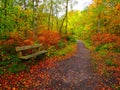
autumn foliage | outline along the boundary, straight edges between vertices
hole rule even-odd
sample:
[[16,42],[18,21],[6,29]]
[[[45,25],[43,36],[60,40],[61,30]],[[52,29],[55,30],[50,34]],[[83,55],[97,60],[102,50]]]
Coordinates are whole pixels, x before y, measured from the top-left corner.
[[[120,57],[119,51],[120,49],[120,36],[113,34],[105,33],[103,34],[99,33],[97,34],[92,36],[92,42],[95,48],[96,49],[94,50],[99,52],[94,52],[92,55],[94,66],[95,64],[96,71],[99,75],[107,77],[110,77],[108,78],[104,78],[103,83],[104,81],[108,83],[108,86],[104,86],[104,88],[107,87],[111,90],[113,89],[112,88],[114,88],[116,90],[120,90],[118,89],[119,87],[119,83],[117,82],[120,82],[120,77],[119,79],[120,71],[120,59],[119,61]],[[109,85],[113,85],[115,86],[111,88],[111,86]],[[113,78],[115,79],[110,81],[110,79],[113,79]]]
[[120,44],[120,37],[115,35],[116,34],[99,34],[101,33],[94,35],[93,34],[92,39],[93,43],[97,46],[104,44],[111,43],[115,43],[118,47]]
[[55,31],[50,31],[45,30],[41,31],[38,35],[38,39],[39,43],[41,43],[46,46],[53,46],[51,45],[56,46],[57,46],[58,42],[60,42],[61,38],[61,36],[59,32]]
[[17,32],[11,32],[10,35],[9,39],[5,40],[0,40],[0,45],[6,45],[10,46],[8,45],[21,46],[30,45],[34,44],[34,43],[33,39],[27,38],[29,39],[23,39],[22,36],[21,38]]

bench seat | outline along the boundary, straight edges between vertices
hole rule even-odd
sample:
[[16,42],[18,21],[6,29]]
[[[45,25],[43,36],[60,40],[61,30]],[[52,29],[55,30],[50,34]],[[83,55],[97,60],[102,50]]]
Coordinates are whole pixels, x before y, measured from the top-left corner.
[[22,59],[27,59],[38,56],[38,55],[43,54],[47,52],[46,50],[42,50],[44,51],[40,51],[26,56],[24,56],[18,57]]
[[[34,45],[30,45],[26,46],[16,47],[16,51],[18,52],[18,57],[21,59],[27,59],[38,56],[38,55],[43,54],[47,52],[46,50],[42,50],[40,49],[42,45],[40,44],[36,44]],[[22,51],[30,50],[34,50],[35,48],[35,52],[34,52],[31,54],[25,55],[25,57],[22,53]]]

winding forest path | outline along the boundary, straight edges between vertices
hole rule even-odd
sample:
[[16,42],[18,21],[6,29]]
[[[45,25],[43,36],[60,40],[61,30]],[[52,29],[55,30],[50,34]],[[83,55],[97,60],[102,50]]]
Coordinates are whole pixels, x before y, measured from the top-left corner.
[[[77,53],[72,57],[66,60],[65,60],[58,62],[56,67],[49,69],[49,71],[51,78],[50,84],[47,88],[47,89],[42,88],[41,90],[68,90],[95,90],[96,86],[98,86],[99,82],[100,79],[97,77],[93,71],[93,69],[91,65],[90,58],[90,52],[89,50],[85,48],[84,44],[82,42],[78,41],[78,46]],[[39,89],[40,89],[40,87],[36,87]],[[49,89],[48,88],[49,86]]]

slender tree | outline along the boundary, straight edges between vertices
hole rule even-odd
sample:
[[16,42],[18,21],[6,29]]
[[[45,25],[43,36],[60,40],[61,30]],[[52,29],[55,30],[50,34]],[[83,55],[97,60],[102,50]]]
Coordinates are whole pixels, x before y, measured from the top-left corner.
[[[24,8],[25,12],[27,9],[27,5],[26,0],[24,0]],[[26,14],[24,19],[25,27],[27,25],[27,18]],[[25,37],[26,39],[27,37],[27,29],[25,28],[25,33],[24,31]]]
[[48,19],[48,30],[50,30],[50,27],[51,23],[50,25],[51,21],[52,9],[53,4],[53,0],[50,1],[50,6]]
[[4,0],[4,24],[3,28],[4,26],[5,35],[5,39],[7,39],[7,27],[5,22],[7,19],[7,0]]
[[66,29],[65,33],[67,34],[68,24],[68,0],[66,0]]

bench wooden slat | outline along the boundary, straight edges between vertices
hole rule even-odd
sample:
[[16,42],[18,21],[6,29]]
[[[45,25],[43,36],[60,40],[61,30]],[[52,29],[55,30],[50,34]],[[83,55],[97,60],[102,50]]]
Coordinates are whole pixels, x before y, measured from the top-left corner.
[[42,50],[42,51],[37,52],[30,55],[18,57],[22,59],[27,59],[38,56],[38,55],[43,54],[47,52],[46,50]]
[[20,51],[25,50],[36,48],[42,46],[41,44],[34,44],[36,45],[32,45],[26,46],[16,47],[16,51]]

